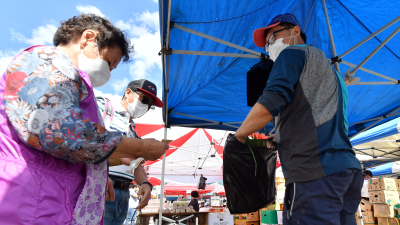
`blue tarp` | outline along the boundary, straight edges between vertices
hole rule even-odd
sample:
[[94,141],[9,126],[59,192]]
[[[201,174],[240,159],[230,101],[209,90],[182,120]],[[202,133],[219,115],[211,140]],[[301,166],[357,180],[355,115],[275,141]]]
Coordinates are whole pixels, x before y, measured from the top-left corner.
[[[168,125],[187,124],[202,124],[206,121],[176,114],[175,112],[219,122],[242,122],[251,108],[247,106],[246,97],[246,74],[250,67],[259,61],[258,59],[206,56],[183,55],[171,54],[166,62],[163,57],[163,64],[169,69],[169,86],[164,86],[163,101],[167,100],[165,91],[169,90],[168,108],[164,107],[169,113]],[[299,20],[302,28],[307,35],[307,43],[315,46],[324,51],[328,58],[332,57],[327,28],[323,10],[322,0],[254,0],[250,1],[236,0],[209,0],[201,1],[171,0],[171,19],[174,23],[259,52],[264,52],[262,48],[256,47],[252,39],[252,34],[255,29],[266,26],[275,15],[288,12],[294,14]],[[326,0],[332,30],[337,51],[339,55],[347,50],[390,21],[400,15],[400,8],[397,1],[387,0],[378,1]],[[349,87],[348,119],[350,124],[385,115],[400,107],[400,85],[354,85]],[[399,80],[400,52],[400,38],[395,36],[363,66],[363,67]],[[241,51],[172,27],[170,39],[170,47],[175,50],[191,50],[233,53],[245,53]],[[344,60],[357,65],[396,28],[400,25],[398,22],[343,58]],[[160,31],[162,46],[166,41],[168,0],[160,0]],[[360,70],[355,73],[363,82],[378,81],[388,81]],[[373,121],[350,126],[349,134],[354,134],[373,123]],[[220,125],[195,125],[199,127],[230,130],[236,130],[236,128]],[[340,63],[342,76],[349,67]],[[393,118],[388,118],[375,125],[385,122]],[[167,73],[164,69],[164,78]]]
[[392,168],[395,162],[391,162],[384,165],[378,166],[371,169],[370,170],[375,178],[376,175],[377,176],[379,176],[393,174]]

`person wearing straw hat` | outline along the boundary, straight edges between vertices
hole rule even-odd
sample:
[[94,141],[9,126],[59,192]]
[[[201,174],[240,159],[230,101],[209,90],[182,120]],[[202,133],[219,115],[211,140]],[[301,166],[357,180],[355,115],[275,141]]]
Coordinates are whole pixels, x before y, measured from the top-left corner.
[[254,43],[259,47],[263,47],[274,64],[264,91],[235,135],[238,140],[244,143],[247,136],[263,128],[275,117],[276,138],[280,158],[286,182],[286,189],[283,216],[283,224],[309,224],[340,225],[356,224],[354,215],[360,202],[363,180],[360,161],[356,158],[348,137],[348,125],[346,116],[347,98],[347,89],[342,79],[321,50],[306,44],[306,36],[301,29],[299,21],[294,15],[287,13],[275,16],[267,26],[255,30],[253,34]]
[[[128,209],[133,208],[129,206],[130,193],[129,188],[134,179],[137,184],[141,185],[137,193],[144,197],[141,201],[135,208],[139,209],[146,206],[151,196],[152,185],[148,180],[147,174],[143,168],[141,158],[136,159],[132,158],[118,158],[109,160],[109,188],[108,192],[110,200],[106,202],[104,225],[122,225],[126,218],[128,213]],[[156,85],[148,80],[143,79],[131,81],[128,85],[121,102],[118,104],[112,104],[110,100],[101,96],[97,97],[97,103],[105,125],[107,129],[121,132],[123,136],[136,138],[140,138],[136,132],[136,127],[133,119],[139,118],[155,107],[162,107],[163,103],[157,96],[157,89]],[[132,160],[136,160],[137,168],[133,168],[134,174],[127,173]]]

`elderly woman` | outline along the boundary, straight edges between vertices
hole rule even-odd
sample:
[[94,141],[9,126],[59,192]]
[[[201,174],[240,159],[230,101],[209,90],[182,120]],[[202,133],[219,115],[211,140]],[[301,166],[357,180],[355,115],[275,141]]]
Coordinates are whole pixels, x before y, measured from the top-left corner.
[[148,160],[157,160],[169,146],[161,142],[149,139],[138,139],[122,137],[121,133],[108,131],[104,128],[100,119],[92,88],[104,85],[110,78],[110,72],[117,67],[121,60],[128,61],[131,48],[123,33],[106,19],[98,16],[82,14],[61,23],[54,37],[54,46],[34,46],[26,49],[14,58],[0,79],[0,95],[3,99],[0,104],[0,224],[102,224],[107,184],[107,158],[133,158],[142,157]]

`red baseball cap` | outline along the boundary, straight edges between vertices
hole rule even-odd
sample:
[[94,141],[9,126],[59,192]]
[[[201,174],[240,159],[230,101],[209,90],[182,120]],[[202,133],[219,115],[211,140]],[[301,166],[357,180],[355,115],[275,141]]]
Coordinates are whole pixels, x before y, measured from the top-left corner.
[[281,14],[274,17],[268,25],[268,26],[262,28],[256,29],[253,33],[253,40],[256,46],[260,47],[264,47],[266,43],[265,35],[265,31],[268,29],[270,29],[278,25],[282,22],[290,23],[295,25],[300,26],[300,24],[296,17],[293,15],[289,13],[284,13],[286,14]]
[[152,96],[155,100],[154,105],[158,107],[163,107],[163,103],[157,96],[157,88],[155,84],[145,79],[143,79],[139,80],[132,81],[128,84],[127,88],[129,88],[133,91],[138,90],[140,90],[147,93]]

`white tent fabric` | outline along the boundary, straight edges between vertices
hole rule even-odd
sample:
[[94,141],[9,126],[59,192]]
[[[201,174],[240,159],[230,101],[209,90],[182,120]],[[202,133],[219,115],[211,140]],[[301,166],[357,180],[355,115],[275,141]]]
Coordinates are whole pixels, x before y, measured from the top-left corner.
[[[168,139],[174,141],[169,144],[171,149],[167,150],[165,180],[171,182],[176,182],[190,184],[197,184],[202,173],[207,179],[207,183],[222,180],[222,160],[223,146],[227,132],[225,131],[187,128],[173,128],[168,131]],[[160,179],[162,171],[162,158],[153,162],[146,162],[145,168],[149,174],[149,175]],[[150,138],[161,139],[164,133],[164,129],[161,128],[141,137],[143,138]],[[214,135],[219,138],[213,138]]]
[[379,162],[385,162],[396,161],[400,159],[400,117],[399,117],[381,125],[367,131],[357,136],[351,140],[354,149],[360,161],[364,163],[365,168],[376,166]]

